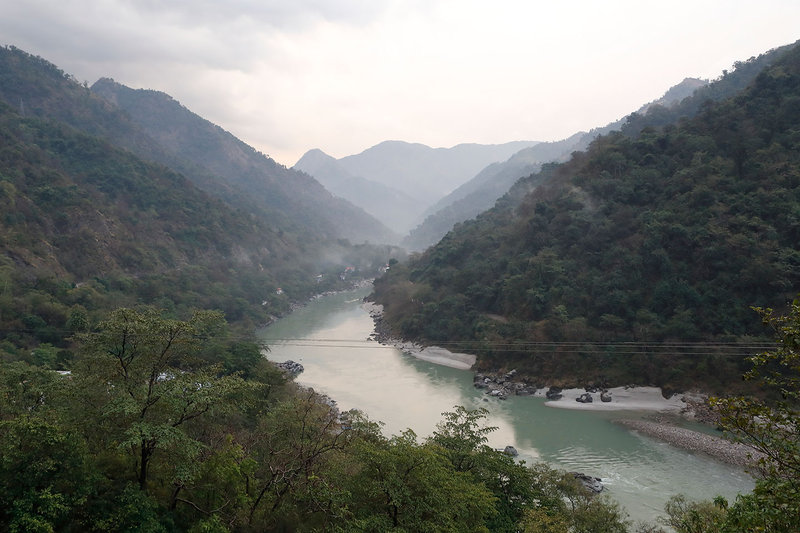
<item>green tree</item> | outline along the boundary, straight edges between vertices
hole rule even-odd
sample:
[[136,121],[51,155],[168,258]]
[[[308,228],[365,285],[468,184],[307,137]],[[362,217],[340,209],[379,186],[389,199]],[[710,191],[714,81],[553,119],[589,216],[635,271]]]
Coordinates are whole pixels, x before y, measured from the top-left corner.
[[76,304],[71,307],[65,325],[70,332],[77,333],[88,331],[89,326],[89,319],[87,309],[81,305]]
[[16,419],[0,422],[0,525],[0,531],[21,532],[52,532],[76,519],[79,510],[93,491],[95,471],[92,466],[85,443],[77,433],[30,415],[23,415]]
[[170,452],[169,467],[173,482],[192,475],[193,458],[202,446],[185,428],[197,419],[225,407],[225,399],[243,386],[239,376],[221,376],[219,367],[204,362],[196,356],[205,340],[219,333],[226,326],[220,312],[197,311],[189,321],[163,319],[153,308],[138,309],[118,309],[99,325],[98,332],[82,335],[84,358],[76,372],[74,383],[87,401],[86,407],[90,412],[96,409],[93,422],[100,422],[98,430],[106,433],[97,437],[109,444],[128,451],[133,459],[135,477],[141,489],[147,489],[151,465],[158,451]]
[[727,502],[723,499],[713,502],[705,501],[697,502],[687,501],[683,495],[677,495],[670,498],[665,505],[666,517],[660,520],[666,525],[674,529],[678,533],[721,533],[726,515]]
[[488,435],[497,428],[484,425],[489,412],[483,408],[472,410],[467,409],[462,406],[455,406],[454,411],[442,413],[443,418],[427,442],[437,446],[439,452],[448,459],[456,471],[470,474],[475,481],[489,489],[495,498],[495,512],[486,522],[491,531],[517,531],[524,509],[534,504],[537,498],[533,473],[523,462],[518,462],[508,454],[495,450],[487,445]]
[[601,495],[596,495],[587,489],[569,473],[553,469],[542,462],[531,467],[533,475],[535,496],[532,504],[525,509],[521,523],[521,530],[526,533],[554,533],[558,532],[579,533],[626,533],[628,524],[627,515],[617,503],[608,499]]
[[47,409],[45,401],[46,394],[52,394],[62,381],[61,377],[54,372],[31,365],[21,361],[10,363],[0,363],[0,420],[8,420],[24,414],[36,414]]
[[445,532],[488,532],[485,522],[493,513],[494,496],[481,484],[475,482],[470,474],[456,471],[447,459],[433,446],[418,444],[413,430],[406,431],[389,439],[371,439],[360,442],[355,451],[360,467],[349,483],[355,516],[353,524],[355,530],[364,531]]
[[327,505],[315,498],[315,490],[324,483],[329,462],[342,459],[340,453],[347,444],[350,437],[348,433],[340,431],[336,412],[312,391],[283,401],[259,418],[257,425],[248,439],[247,454],[248,458],[241,468],[247,491],[247,516],[245,522],[250,526],[258,525],[294,529],[300,520],[309,520],[316,511],[327,512]]
[[469,472],[482,466],[482,460],[488,451],[495,452],[486,445],[488,439],[487,435],[498,428],[491,426],[481,426],[488,415],[488,410],[484,408],[470,410],[462,406],[455,406],[454,411],[441,413],[444,419],[439,422],[429,441],[441,447],[450,460],[456,470],[462,472]]

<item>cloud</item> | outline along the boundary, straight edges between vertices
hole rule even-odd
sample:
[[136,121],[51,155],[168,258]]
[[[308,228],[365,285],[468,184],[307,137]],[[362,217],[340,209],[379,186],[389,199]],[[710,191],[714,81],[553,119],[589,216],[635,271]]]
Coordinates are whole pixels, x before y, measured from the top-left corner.
[[630,0],[541,2],[498,0],[491,3],[474,0],[147,0],[1,0],[0,34],[11,44],[50,60],[82,81],[107,76],[132,87],[161,90],[285,164],[291,164],[306,150],[316,146],[337,157],[356,152],[386,139],[400,139],[447,147],[462,142],[503,142],[516,139],[552,140],[620,118],[687,76],[715,76],[732,63],[797,39],[794,21],[800,19],[800,3],[787,0],[765,0],[756,8],[747,2],[677,0],[668,6]]

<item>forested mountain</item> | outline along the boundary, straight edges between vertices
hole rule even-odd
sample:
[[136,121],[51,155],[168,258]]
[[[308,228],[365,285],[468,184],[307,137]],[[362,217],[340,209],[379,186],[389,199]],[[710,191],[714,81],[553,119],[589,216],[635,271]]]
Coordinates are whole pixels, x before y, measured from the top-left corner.
[[317,149],[312,149],[302,156],[292,168],[306,173],[318,180],[332,193],[360,207],[398,233],[405,233],[416,218],[420,208],[419,201],[393,187],[352,174],[336,159]]
[[250,147],[226,131],[193,113],[169,96],[157,91],[132,89],[105,78],[97,81],[91,88],[92,92],[101,96],[121,110],[169,155],[164,164],[173,165],[202,188],[260,216],[270,217],[273,224],[280,226],[288,225],[310,231],[310,237],[321,236],[326,239],[345,238],[355,242],[383,243],[396,241],[397,237],[379,221],[347,201],[335,197],[313,178],[305,174],[288,169]]
[[[369,269],[369,276],[390,257],[391,247],[352,246],[327,230],[314,229],[311,217],[304,221],[284,213],[252,205],[233,205],[229,197],[216,198],[170,167],[138,157],[137,152],[148,152],[169,159],[169,155],[123,113],[49,63],[12,48],[0,49],[0,252],[0,357],[25,360],[67,358],[75,320],[86,324],[119,305],[152,304],[181,315],[193,308],[221,309],[231,321],[250,328],[267,320],[270,314],[288,311],[290,300],[335,287],[345,266]],[[311,179],[298,173],[286,173],[298,177],[299,185]]]
[[597,135],[581,132],[561,141],[540,143],[521,150],[505,161],[493,163],[482,170],[472,179],[459,187],[426,210],[423,222],[413,229],[403,241],[403,245],[410,250],[422,250],[437,242],[456,224],[474,217],[493,206],[497,199],[504,195],[517,180],[538,170],[543,162],[567,160],[572,151],[585,147]]
[[[550,162],[563,162],[569,159],[573,151],[584,151],[597,136],[622,128],[626,123],[625,118],[594,129],[589,132],[579,132],[561,141],[542,143],[521,150],[504,162],[494,163],[488,166],[472,179],[443,198],[425,211],[423,222],[413,229],[403,241],[403,245],[410,250],[422,250],[438,241],[456,224],[474,217],[493,206],[496,200],[506,193],[517,180],[539,171],[542,164]],[[706,86],[708,82],[694,78],[686,78],[680,83],[672,87],[659,99],[644,105],[636,112],[637,116],[646,115],[652,107],[661,112],[673,108],[700,88]],[[712,97],[721,98],[726,95],[719,89]],[[749,68],[747,80],[751,80],[755,73]],[[735,76],[747,77],[742,72]],[[687,108],[686,113],[693,112]]]
[[[685,386],[692,378],[718,379],[739,374],[727,358],[712,356],[658,359],[620,354],[618,347],[590,348],[589,343],[729,341],[763,333],[751,306],[784,308],[800,289],[800,135],[800,48],[782,49],[748,87],[733,97],[716,103],[707,100],[696,116],[659,126],[642,126],[637,116],[624,131],[599,137],[585,153],[576,153],[567,164],[546,166],[541,172],[518,182],[491,210],[459,226],[435,246],[402,268],[394,268],[376,283],[375,299],[386,307],[386,318],[398,335],[430,342],[467,341],[461,348],[479,350],[484,366],[519,366],[542,378],[567,375],[575,379],[647,382]],[[542,355],[529,343],[577,343],[551,344]],[[748,71],[758,60],[754,59],[737,67]],[[652,120],[667,114],[644,115]]]
[[[369,191],[391,190],[390,194],[402,203],[389,207],[392,220],[399,221],[392,229],[403,234],[420,222],[420,217],[426,208],[471,178],[483,168],[494,162],[503,161],[521,149],[537,144],[536,142],[518,141],[497,145],[462,144],[449,148],[432,148],[422,144],[399,141],[385,141],[362,152],[336,160],[336,166],[329,161],[320,161],[319,153],[313,150],[302,157],[294,167],[310,174],[324,183],[342,182],[344,176],[350,177],[347,185],[355,185],[354,177]],[[388,202],[384,198],[377,206],[368,195],[363,195],[357,190],[348,190],[346,197],[373,214]]]

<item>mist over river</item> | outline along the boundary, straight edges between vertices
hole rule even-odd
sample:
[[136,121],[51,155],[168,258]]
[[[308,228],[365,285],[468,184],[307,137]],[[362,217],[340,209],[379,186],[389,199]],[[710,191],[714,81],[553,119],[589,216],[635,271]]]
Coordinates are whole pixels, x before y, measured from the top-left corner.
[[623,505],[633,520],[653,520],[662,513],[664,504],[670,496],[680,492],[693,499],[710,499],[719,494],[731,500],[738,493],[751,491],[754,482],[745,472],[702,455],[693,454],[638,434],[612,422],[623,417],[641,417],[642,413],[625,411],[601,412],[551,408],[544,405],[544,399],[536,397],[512,397],[504,401],[490,397],[473,387],[473,373],[418,360],[393,347],[383,346],[368,338],[373,332],[373,321],[361,304],[369,288],[322,296],[257,333],[270,349],[266,356],[275,363],[294,359],[306,368],[295,381],[331,397],[342,411],[357,407],[374,420],[383,422],[385,435],[395,434],[407,428],[413,429],[422,440],[429,435],[444,412],[459,404],[471,409],[483,407],[490,411],[489,424],[499,428],[490,435],[489,445],[500,448],[513,444],[525,462],[544,461],[553,466],[602,478],[608,494]]

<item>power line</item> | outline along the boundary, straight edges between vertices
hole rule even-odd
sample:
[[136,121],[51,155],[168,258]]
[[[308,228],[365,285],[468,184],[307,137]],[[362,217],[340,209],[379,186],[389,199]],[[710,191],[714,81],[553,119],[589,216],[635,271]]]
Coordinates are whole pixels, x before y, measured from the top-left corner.
[[[443,348],[449,347],[460,350],[481,350],[492,349],[502,351],[528,353],[536,355],[574,353],[589,355],[599,354],[612,356],[657,355],[696,356],[732,356],[743,357],[766,351],[774,348],[774,344],[760,343],[715,343],[711,342],[679,343],[659,343],[637,342],[605,343],[593,341],[583,342],[578,341],[520,342],[468,341],[464,342],[439,342],[435,346]],[[376,343],[372,340],[346,339],[276,338],[263,340],[269,345],[275,347],[280,346],[318,348],[378,349],[395,348],[402,351],[402,347]]]

